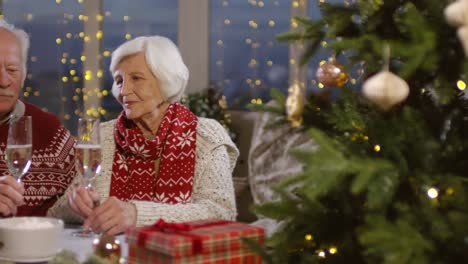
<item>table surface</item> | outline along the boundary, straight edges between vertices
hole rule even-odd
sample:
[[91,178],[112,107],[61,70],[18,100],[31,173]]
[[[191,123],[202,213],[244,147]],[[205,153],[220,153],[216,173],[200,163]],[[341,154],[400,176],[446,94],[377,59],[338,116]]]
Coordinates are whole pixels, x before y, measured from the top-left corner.
[[[85,261],[93,252],[93,240],[96,239],[92,237],[88,238],[75,237],[71,234],[72,232],[80,229],[80,227],[73,227],[66,227],[62,235],[63,248],[61,249],[68,250],[74,252],[77,256],[78,260],[81,262]],[[122,250],[121,255],[125,260],[128,255],[128,246],[124,235],[120,235],[116,237],[120,242]]]
[[[62,235],[61,244],[62,250],[67,250],[73,252],[76,256],[79,262],[83,262],[91,256],[93,252],[93,241],[100,236],[88,237],[77,237],[72,235],[72,232],[80,230],[81,226],[66,226]],[[119,235],[115,237],[120,241],[121,247],[121,256],[123,260],[123,263],[125,263],[128,255],[128,245],[124,235]],[[42,261],[40,262],[31,262],[27,263],[23,262],[15,262],[18,264],[32,264],[30,263],[39,264],[47,264],[47,262]],[[4,260],[0,260],[0,264],[5,263],[12,263],[10,262],[5,262]]]

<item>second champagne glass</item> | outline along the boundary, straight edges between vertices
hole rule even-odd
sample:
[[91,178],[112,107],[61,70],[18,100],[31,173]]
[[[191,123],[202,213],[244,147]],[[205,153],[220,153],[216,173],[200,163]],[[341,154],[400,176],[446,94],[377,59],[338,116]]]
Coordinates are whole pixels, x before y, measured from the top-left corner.
[[18,182],[21,182],[21,178],[29,169],[31,165],[32,159],[32,116],[25,116],[17,117],[13,116],[10,118],[7,142],[6,153],[6,159],[8,168],[12,175],[16,178]]
[[[92,188],[92,183],[97,175],[100,173],[101,165],[101,152],[99,123],[99,119],[93,119],[79,118],[78,124],[77,143],[75,149],[75,165],[77,170],[81,175],[83,179],[82,184],[88,190]],[[85,237],[90,237],[95,235],[91,230],[82,230],[72,233],[74,236]]]
[[93,119],[79,118],[78,124],[77,143],[75,149],[76,163],[75,165],[78,171],[85,180],[84,186],[88,189],[92,187],[92,182],[99,173],[101,168],[101,147],[100,142],[99,119]]

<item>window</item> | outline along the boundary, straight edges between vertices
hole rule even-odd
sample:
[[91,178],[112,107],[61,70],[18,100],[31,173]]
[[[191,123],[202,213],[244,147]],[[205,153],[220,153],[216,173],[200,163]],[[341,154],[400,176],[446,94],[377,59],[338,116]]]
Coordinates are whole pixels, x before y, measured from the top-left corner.
[[23,99],[54,113],[66,123],[72,120],[75,122],[80,109],[79,96],[82,85],[81,73],[82,67],[81,52],[83,48],[83,17],[79,17],[83,12],[83,6],[76,1],[68,1],[62,4],[58,4],[54,1],[46,0],[9,0],[3,2],[3,13],[6,20],[25,30],[30,35],[31,43],[28,61],[28,73],[23,92]]
[[275,36],[280,33],[289,30],[290,20],[290,0],[265,1],[210,1],[211,20],[210,25],[210,79],[218,89],[223,89],[231,109],[241,109],[253,100],[260,100],[265,101],[269,99],[269,92],[271,88],[278,88],[286,92],[288,87],[289,67],[289,49],[287,44],[275,42]]
[[[169,38],[177,44],[177,31],[178,5],[177,1],[153,0],[103,0],[103,13],[105,16],[102,27],[104,33],[102,47],[104,58],[102,63],[103,71],[103,81],[102,88],[110,92],[112,87],[113,80],[109,71],[110,59],[109,54],[121,44],[127,40],[135,37],[149,35],[161,35]],[[116,117],[122,108],[111,94],[102,98],[101,104],[102,108],[106,109],[105,119],[111,119]]]
[[[89,93],[95,93],[99,95],[103,111],[99,112],[104,120],[112,119],[121,111],[121,107],[111,95],[112,79],[108,70],[111,52],[118,46],[128,39],[144,35],[152,35],[156,34],[165,36],[177,43],[177,21],[178,5],[177,1],[153,0],[101,0],[91,3],[98,6],[102,4],[102,12],[96,11],[99,15],[91,16],[87,13],[84,1],[42,0],[4,0],[2,8],[5,19],[9,22],[25,30],[31,36],[31,44],[28,61],[28,74],[23,93],[23,99],[57,115],[70,131],[75,131],[76,121],[85,112],[83,98]],[[99,46],[95,55],[99,61],[99,67],[88,73],[83,71],[87,63],[93,59],[83,56],[85,46],[84,42],[90,39],[100,41]],[[92,20],[100,23],[101,30],[100,35],[85,31],[85,23]],[[87,90],[83,89],[85,78],[99,78],[98,87]]]

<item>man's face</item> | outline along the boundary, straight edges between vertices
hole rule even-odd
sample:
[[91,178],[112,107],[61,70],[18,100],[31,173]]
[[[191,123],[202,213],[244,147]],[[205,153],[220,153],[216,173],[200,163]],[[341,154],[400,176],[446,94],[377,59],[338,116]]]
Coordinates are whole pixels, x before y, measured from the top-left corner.
[[22,85],[23,74],[21,49],[20,48],[19,43],[14,35],[10,32],[4,29],[0,28],[0,101],[0,119],[2,119],[14,108],[19,97],[19,95]]

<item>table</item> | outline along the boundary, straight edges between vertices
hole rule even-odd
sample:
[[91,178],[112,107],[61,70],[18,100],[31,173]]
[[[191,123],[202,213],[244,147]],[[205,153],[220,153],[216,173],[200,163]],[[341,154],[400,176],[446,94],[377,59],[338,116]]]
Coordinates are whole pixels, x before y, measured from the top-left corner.
[[[61,246],[62,250],[66,250],[70,251],[74,253],[80,263],[86,260],[92,255],[93,251],[93,241],[99,236],[86,238],[82,237],[76,237],[72,235],[73,230],[74,231],[80,230],[81,226],[66,226],[62,234],[60,246]],[[125,264],[128,256],[128,245],[125,236],[123,234],[115,237],[119,240],[121,247],[121,256]],[[29,262],[28,264],[34,263],[35,264],[47,264],[47,262],[39,261],[41,262]],[[11,264],[12,262],[0,260],[0,264],[7,263]],[[26,264],[26,262],[15,262],[18,264]]]
[[[80,227],[76,226],[67,226],[64,231],[62,235],[63,249],[65,250],[69,250],[73,252],[77,255],[78,260],[81,262],[85,261],[93,252],[93,242],[94,238],[86,238],[74,237],[70,234],[74,231],[79,230]],[[128,245],[124,235],[120,235],[116,237],[120,242],[122,250],[122,257],[127,260],[128,252]]]
[[[67,250],[75,253],[77,258],[79,262],[84,262],[93,252],[93,242],[96,237],[84,238],[78,237],[74,237],[72,234],[73,231],[79,230],[82,226],[66,226],[62,235],[61,242],[62,250]],[[128,245],[124,235],[119,235],[115,237],[120,241],[122,251],[120,252],[125,264],[128,254]],[[32,264],[30,263],[39,264],[47,264],[47,262],[31,262],[27,263],[23,262],[16,262],[16,264]],[[5,263],[12,263],[0,260],[0,264]]]

